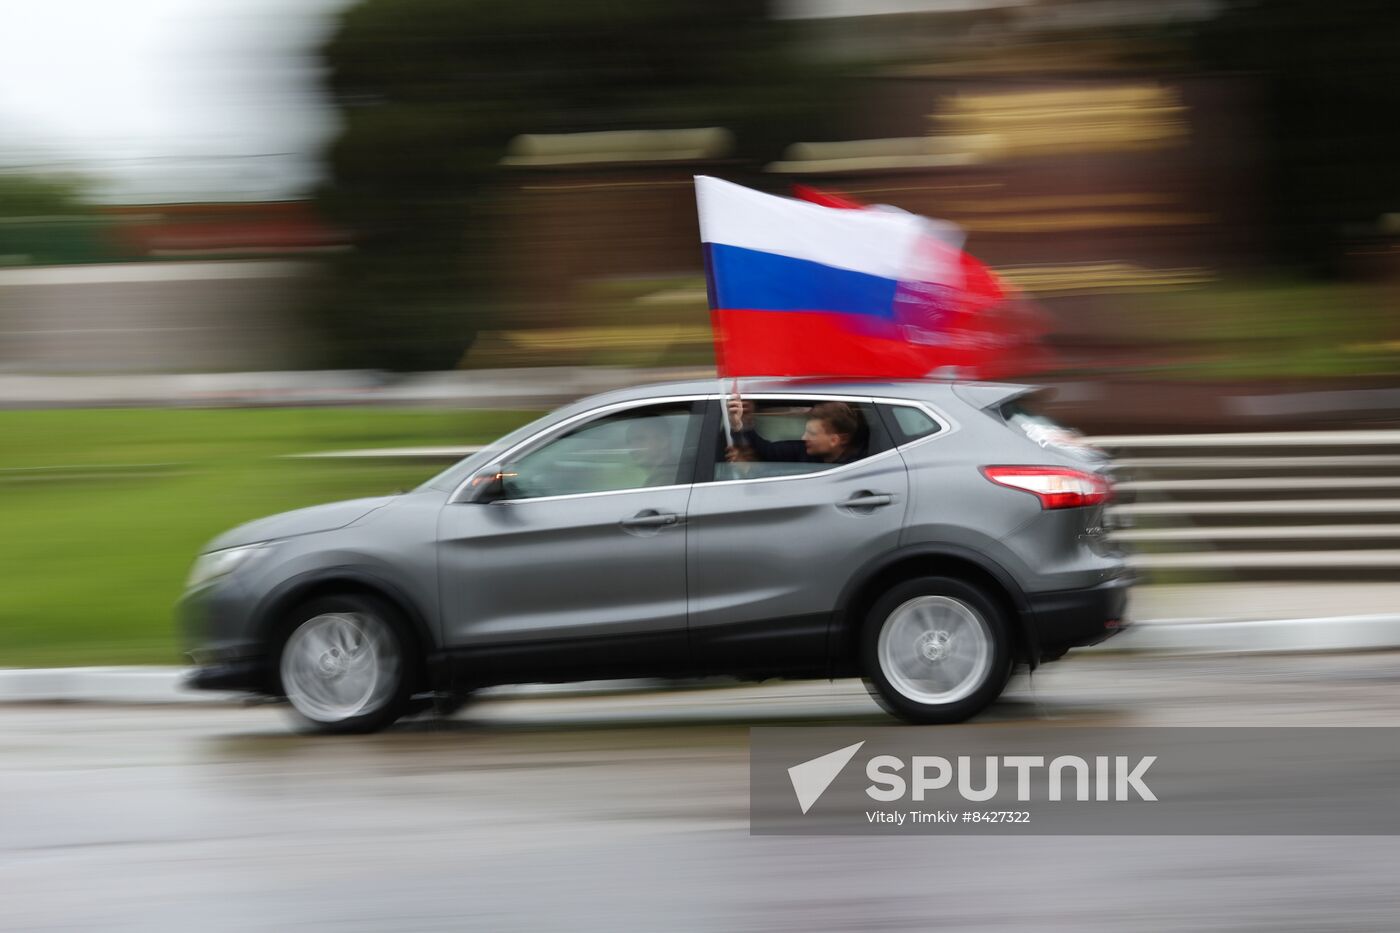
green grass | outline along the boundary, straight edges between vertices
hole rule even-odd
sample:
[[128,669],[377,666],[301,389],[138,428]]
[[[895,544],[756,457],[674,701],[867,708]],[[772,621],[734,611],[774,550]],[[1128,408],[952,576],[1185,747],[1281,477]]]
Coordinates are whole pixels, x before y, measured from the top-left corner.
[[1398,294],[1394,287],[1368,283],[1331,283],[1279,279],[1231,280],[1197,288],[1139,296],[1125,302],[1127,330],[1148,345],[1164,341],[1187,359],[1167,362],[1153,375],[1174,379],[1300,379],[1348,376],[1393,376],[1400,371],[1400,331],[1393,310]]
[[225,529],[263,515],[322,502],[378,494],[415,486],[445,465],[410,461],[304,461],[281,459],[283,454],[351,448],[485,443],[534,416],[524,412],[451,412],[348,409],[244,409],[210,410],[0,411],[0,663],[0,667],[179,662],[181,647],[171,611],[198,547]]

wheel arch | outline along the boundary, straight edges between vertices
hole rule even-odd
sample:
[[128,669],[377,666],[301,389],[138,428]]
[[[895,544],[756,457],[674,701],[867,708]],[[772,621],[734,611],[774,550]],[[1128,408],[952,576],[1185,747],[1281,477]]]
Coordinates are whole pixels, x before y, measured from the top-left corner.
[[1031,608],[1024,593],[1011,574],[987,556],[971,549],[953,545],[920,545],[895,551],[865,567],[846,585],[834,616],[828,646],[832,670],[838,673],[859,673],[854,669],[859,653],[860,630],[867,614],[882,592],[903,581],[924,576],[949,576],[977,586],[998,602],[1011,622],[1016,643],[1013,647],[1016,657],[1034,668],[1040,661]]
[[420,677],[426,680],[420,687],[436,688],[443,674],[438,643],[422,609],[403,589],[379,576],[354,568],[336,568],[308,572],[286,580],[266,596],[256,611],[255,629],[268,654],[269,688],[278,690],[277,662],[273,655],[284,637],[289,613],[299,605],[320,597],[344,594],[359,594],[385,602],[397,611],[414,643],[421,666]]

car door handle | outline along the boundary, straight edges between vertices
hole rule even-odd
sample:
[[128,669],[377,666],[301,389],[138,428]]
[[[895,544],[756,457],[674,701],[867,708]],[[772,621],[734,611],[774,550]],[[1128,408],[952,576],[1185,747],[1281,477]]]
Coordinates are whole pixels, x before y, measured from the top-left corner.
[[645,510],[633,516],[621,521],[621,526],[629,528],[647,528],[667,526],[678,524],[679,516],[673,513],[663,513],[652,510]]
[[895,500],[892,494],[863,492],[855,495],[841,503],[839,507],[849,509],[873,509],[890,505]]

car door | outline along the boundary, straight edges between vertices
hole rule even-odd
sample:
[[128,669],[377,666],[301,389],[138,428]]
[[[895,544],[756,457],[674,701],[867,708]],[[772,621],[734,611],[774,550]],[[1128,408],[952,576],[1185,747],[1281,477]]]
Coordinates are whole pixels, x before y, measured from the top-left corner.
[[[842,464],[718,464],[724,444],[717,401],[707,421],[710,434],[701,445],[702,457],[689,509],[688,560],[690,579],[690,627],[692,650],[710,666],[721,670],[820,674],[825,668],[828,625],[841,591],[861,566],[897,545],[908,501],[908,480],[903,462],[869,399],[836,399],[850,402],[862,412],[869,432],[858,461]],[[799,413],[830,397],[754,395],[751,400]]]
[[493,501],[451,501],[439,519],[439,559],[445,639],[450,650],[467,653],[483,680],[544,679],[553,676],[616,676],[680,662],[685,653],[687,515],[703,402],[679,400],[612,407],[570,420],[505,456],[498,467],[504,478],[502,494]]

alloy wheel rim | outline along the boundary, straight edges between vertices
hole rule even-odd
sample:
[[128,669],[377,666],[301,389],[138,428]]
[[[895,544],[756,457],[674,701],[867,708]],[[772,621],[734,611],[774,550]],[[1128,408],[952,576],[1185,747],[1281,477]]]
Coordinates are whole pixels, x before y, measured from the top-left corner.
[[401,660],[396,639],[383,621],[372,615],[361,613],[325,613],[309,619],[294,631],[283,650],[280,667],[283,689],[294,708],[308,719],[324,723],[335,723],[376,711],[389,702],[397,688]]
[[877,647],[878,660],[882,671],[894,690],[909,700],[925,705],[945,705],[962,700],[977,690],[990,674],[993,658],[993,640],[990,626],[980,613],[963,601],[948,596],[926,595],[908,600],[890,613],[881,630]]

